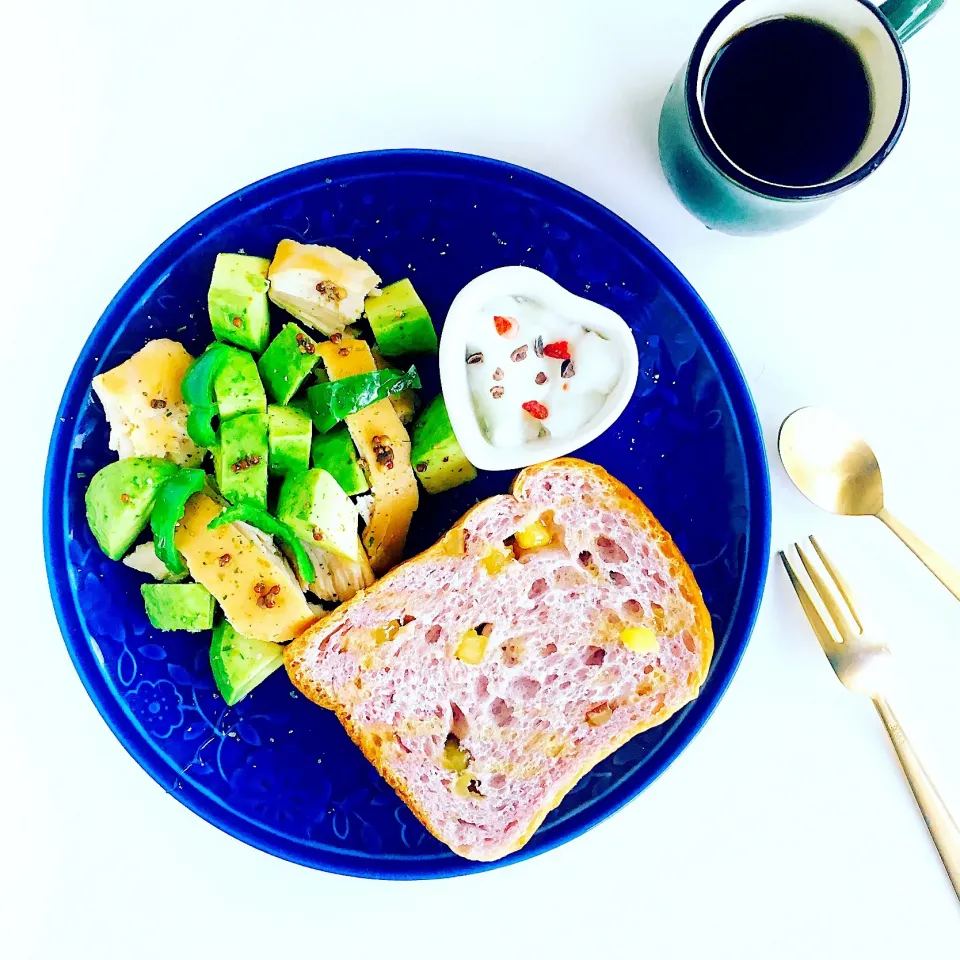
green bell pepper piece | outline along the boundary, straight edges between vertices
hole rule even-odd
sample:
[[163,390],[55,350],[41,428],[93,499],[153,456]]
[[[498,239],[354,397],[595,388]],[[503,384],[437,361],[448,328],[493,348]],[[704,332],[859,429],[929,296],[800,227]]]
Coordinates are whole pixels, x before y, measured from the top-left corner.
[[246,502],[241,502],[227,508],[207,524],[209,529],[214,529],[223,525],[239,521],[250,524],[270,536],[275,537],[283,542],[291,552],[300,577],[305,583],[313,583],[316,578],[314,565],[295,532],[288,524],[278,520],[257,504]]
[[214,383],[218,375],[229,358],[231,348],[221,342],[214,342],[188,367],[181,384],[182,396],[188,408],[187,431],[191,439],[201,447],[212,447],[217,440],[212,420],[219,412],[214,397]]
[[203,470],[194,468],[184,468],[161,482],[157,491],[155,503],[150,519],[156,553],[159,558],[175,576],[183,576],[188,572],[174,541],[175,530],[183,516],[186,504],[190,497],[202,490],[206,482],[206,475]]
[[354,375],[326,383],[317,384],[306,391],[315,427],[321,433],[326,433],[346,417],[377,402],[410,389],[420,389],[421,383],[415,367],[411,366],[407,372],[389,369]]

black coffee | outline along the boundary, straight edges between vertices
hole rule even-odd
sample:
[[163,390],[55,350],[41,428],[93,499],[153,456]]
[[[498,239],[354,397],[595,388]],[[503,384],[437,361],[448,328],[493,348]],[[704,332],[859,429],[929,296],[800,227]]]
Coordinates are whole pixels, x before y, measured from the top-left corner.
[[853,159],[865,139],[872,113],[871,86],[858,52],[844,37],[822,22],[791,16],[765,20],[744,29],[719,49],[705,76],[703,95],[706,124],[720,148],[741,169],[762,180],[789,186],[807,186],[830,180]]

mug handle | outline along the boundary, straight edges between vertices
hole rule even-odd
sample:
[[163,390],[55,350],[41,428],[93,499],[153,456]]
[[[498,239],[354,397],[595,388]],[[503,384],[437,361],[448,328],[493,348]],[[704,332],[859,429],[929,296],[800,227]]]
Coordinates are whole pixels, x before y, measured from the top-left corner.
[[905,42],[922,28],[937,12],[943,6],[944,0],[887,0],[879,6],[880,12],[886,17],[901,42]]

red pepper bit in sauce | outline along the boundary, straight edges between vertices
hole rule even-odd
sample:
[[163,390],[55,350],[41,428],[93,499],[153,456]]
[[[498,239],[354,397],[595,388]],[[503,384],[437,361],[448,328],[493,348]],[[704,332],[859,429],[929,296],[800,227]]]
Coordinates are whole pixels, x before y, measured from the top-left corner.
[[522,404],[522,409],[533,417],[538,420],[545,420],[548,416],[548,410],[545,405],[537,401],[527,401]]
[[553,359],[566,360],[571,358],[568,341],[563,340],[550,343],[545,345],[543,349],[544,355]]
[[516,320],[510,317],[495,315],[493,319],[496,331],[500,335],[506,337],[512,337],[516,336],[518,329]]

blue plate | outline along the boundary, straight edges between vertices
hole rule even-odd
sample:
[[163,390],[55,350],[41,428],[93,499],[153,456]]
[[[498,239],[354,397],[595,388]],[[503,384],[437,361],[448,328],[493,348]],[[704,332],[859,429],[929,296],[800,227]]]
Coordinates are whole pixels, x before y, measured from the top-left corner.
[[[608,210],[557,182],[523,169],[479,157],[427,151],[389,151],[332,158],[285,171],[235,193],[185,225],[151,255],[120,290],[91,333],[67,384],[51,440],[45,484],[44,531],[49,584],[66,645],[83,682],[104,719],[132,756],[163,788],[212,824],[264,851],[305,865],[343,874],[396,879],[451,876],[496,867],[539,854],[586,831],[632,799],[668,766],[709,716],[733,675],[755,619],[769,557],[770,499],[765,457],[754,406],[734,357],[702,301],[675,268],[644,237]],[[713,618],[718,643],[710,675],[699,698],[664,724],[635,738],[586,776],[520,852],[492,865],[460,859],[426,833],[349,740],[333,716],[295,693],[281,670],[235,707],[226,709],[212,682],[206,635],[154,632],[146,620],[139,592],[141,576],[101,554],[84,520],[84,492],[90,477],[110,459],[104,414],[88,388],[93,375],[128,358],[150,338],[171,337],[197,352],[211,339],[205,296],[216,252],[240,250],[269,258],[282,237],[333,245],[368,260],[387,283],[408,275],[438,322],[458,290],[481,271],[509,264],[527,264],[620,313],[636,332],[642,364],[635,396],[616,426],[577,454],[603,465],[638,493],[672,534],[694,570]],[[427,547],[477,499],[506,490],[510,475],[489,472],[463,488],[423,499],[409,543],[412,552]],[[438,389],[437,369],[425,369],[425,396]]]

